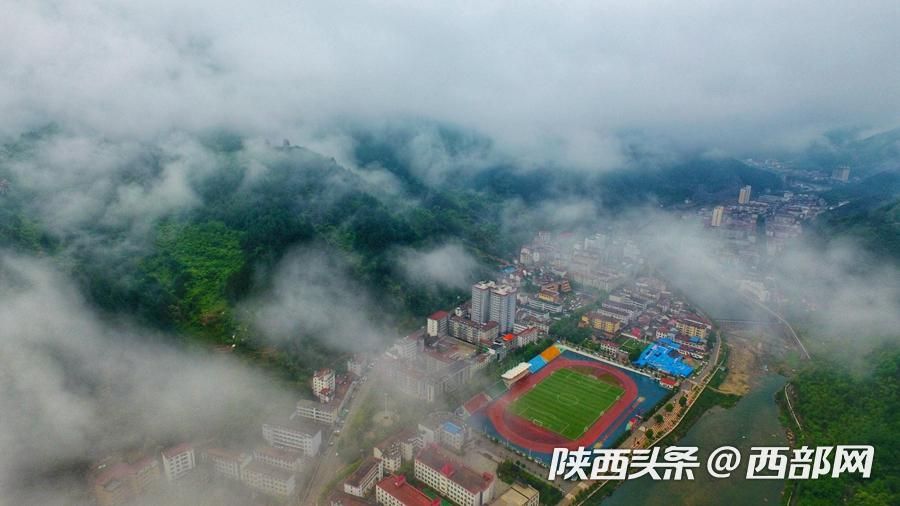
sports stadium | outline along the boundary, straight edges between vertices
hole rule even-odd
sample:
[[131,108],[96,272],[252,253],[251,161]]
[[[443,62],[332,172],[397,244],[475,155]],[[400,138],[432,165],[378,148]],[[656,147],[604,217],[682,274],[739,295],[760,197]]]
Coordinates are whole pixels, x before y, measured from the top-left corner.
[[554,448],[600,447],[609,446],[623,434],[634,417],[643,415],[655,407],[668,394],[653,378],[579,352],[560,344],[554,344],[527,362],[521,363],[503,374],[502,379],[508,389],[497,393],[495,399],[483,410],[474,417],[476,423],[480,422],[485,432],[508,446],[539,460],[549,462]]

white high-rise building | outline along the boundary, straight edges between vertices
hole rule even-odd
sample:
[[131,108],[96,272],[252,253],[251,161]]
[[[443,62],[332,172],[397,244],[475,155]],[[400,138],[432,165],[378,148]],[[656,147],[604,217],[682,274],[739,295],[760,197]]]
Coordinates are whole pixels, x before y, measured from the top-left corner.
[[490,291],[496,285],[492,282],[486,282],[482,281],[472,285],[471,319],[476,322],[483,323],[489,321],[490,311]]
[[183,444],[164,450],[161,452],[164,473],[168,480],[173,481],[178,480],[190,471],[196,466],[196,460],[194,448],[188,443]]
[[724,206],[715,206],[713,210],[711,219],[710,226],[717,227],[721,226],[723,220],[724,212]]
[[738,203],[741,204],[746,204],[750,202],[751,192],[751,185],[747,185],[740,188]]
[[515,321],[516,305],[516,289],[507,285],[501,285],[493,288],[490,293],[490,321],[496,321],[499,326],[499,331],[501,334],[509,332],[513,329],[513,325]]

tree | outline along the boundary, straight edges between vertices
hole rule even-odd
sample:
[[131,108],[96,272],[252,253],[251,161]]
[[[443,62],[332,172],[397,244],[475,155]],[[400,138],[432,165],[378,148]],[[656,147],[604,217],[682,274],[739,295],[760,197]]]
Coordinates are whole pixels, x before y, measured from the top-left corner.
[[661,424],[662,423],[664,418],[663,417],[661,414],[656,414],[654,417],[654,419],[657,424]]
[[664,408],[667,413],[671,413],[674,409],[674,405],[671,403],[667,403]]
[[648,429],[645,433],[648,440],[652,441],[652,440],[654,436],[654,432],[652,429]]
[[678,403],[682,408],[686,407],[687,403],[687,401],[686,396],[682,395],[678,400]]

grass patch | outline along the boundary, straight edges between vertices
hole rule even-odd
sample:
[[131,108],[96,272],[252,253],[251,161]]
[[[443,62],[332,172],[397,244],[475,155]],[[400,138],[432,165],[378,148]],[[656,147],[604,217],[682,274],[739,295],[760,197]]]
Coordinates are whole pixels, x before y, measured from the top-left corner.
[[553,373],[514,402],[510,408],[511,412],[536,424],[571,440],[577,439],[608,409],[620,398],[624,391],[621,387],[601,380],[591,375],[580,373],[570,369],[561,369]]

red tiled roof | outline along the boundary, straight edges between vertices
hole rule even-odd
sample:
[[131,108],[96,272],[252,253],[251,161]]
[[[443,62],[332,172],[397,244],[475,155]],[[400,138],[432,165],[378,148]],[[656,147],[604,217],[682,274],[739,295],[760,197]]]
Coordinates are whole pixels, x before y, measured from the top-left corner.
[[162,453],[166,458],[171,458],[186,451],[191,450],[192,447],[190,443],[185,442],[173,447],[163,450]]
[[405,476],[399,475],[395,476],[393,475],[385,478],[378,483],[377,486],[395,498],[400,502],[406,506],[432,506],[435,502],[440,503],[440,499],[431,499],[421,491],[406,482]]
[[471,415],[481,409],[489,403],[490,399],[487,395],[482,392],[474,396],[468,401],[463,405],[465,411]]
[[473,493],[477,493],[485,490],[492,484],[494,477],[490,473],[481,474],[464,465],[458,464],[445,454],[436,445],[432,445],[420,451],[416,459],[434,470],[438,470],[453,481]]
[[440,310],[435,312],[429,316],[429,319],[436,320],[438,320],[446,318],[450,314],[446,311]]
[[131,466],[125,463],[117,463],[99,474],[94,480],[95,485],[103,486],[113,480],[119,480],[121,481],[133,474],[133,470]]

